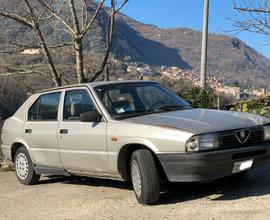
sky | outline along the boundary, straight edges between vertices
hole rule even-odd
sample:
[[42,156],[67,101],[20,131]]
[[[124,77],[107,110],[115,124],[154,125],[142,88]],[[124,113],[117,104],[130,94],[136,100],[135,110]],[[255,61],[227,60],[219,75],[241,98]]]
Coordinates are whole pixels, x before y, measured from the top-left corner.
[[[198,30],[202,30],[203,6],[203,0],[129,0],[128,4],[122,9],[122,12],[132,18],[143,23],[155,25],[162,28],[170,28],[185,27]],[[270,37],[253,33],[245,32],[236,35],[231,31],[235,30],[228,18],[232,18],[234,16],[232,0],[210,0],[209,28],[209,32],[230,35],[234,35],[270,59],[270,45],[266,45]]]

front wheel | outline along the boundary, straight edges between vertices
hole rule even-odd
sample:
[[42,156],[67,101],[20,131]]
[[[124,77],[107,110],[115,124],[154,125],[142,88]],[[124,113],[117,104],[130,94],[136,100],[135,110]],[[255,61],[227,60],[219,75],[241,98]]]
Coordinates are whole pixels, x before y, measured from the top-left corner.
[[14,159],[16,174],[17,178],[22,184],[27,185],[32,185],[38,183],[39,179],[40,179],[40,175],[36,174],[33,168],[33,165],[30,157],[26,148],[24,147],[20,147],[17,151],[15,155],[15,159]]
[[131,159],[130,165],[131,173],[131,177],[134,190],[136,197],[139,203],[148,205],[155,204],[158,200],[160,191],[159,190],[160,185],[160,181],[158,172],[153,156],[149,150],[147,150],[141,149],[143,150],[138,150],[133,153]]

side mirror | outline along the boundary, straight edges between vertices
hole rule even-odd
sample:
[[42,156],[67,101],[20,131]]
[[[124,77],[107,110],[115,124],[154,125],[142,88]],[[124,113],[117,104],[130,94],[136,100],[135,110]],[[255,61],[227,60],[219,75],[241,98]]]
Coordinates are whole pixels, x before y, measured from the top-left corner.
[[97,111],[92,111],[88,112],[85,112],[80,114],[80,121],[83,122],[100,122],[102,117]]
[[194,106],[194,103],[190,100],[185,100],[186,102],[190,104],[191,107],[196,108],[198,107]]
[[191,100],[184,100],[192,106],[193,104]]

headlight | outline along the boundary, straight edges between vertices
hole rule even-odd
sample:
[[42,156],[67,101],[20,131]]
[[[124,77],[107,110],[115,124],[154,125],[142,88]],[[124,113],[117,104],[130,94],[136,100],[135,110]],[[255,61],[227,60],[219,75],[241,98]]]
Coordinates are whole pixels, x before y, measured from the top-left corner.
[[[204,135],[194,136],[189,139],[186,144],[186,150],[189,151],[199,151],[210,150],[215,149],[219,147],[219,142],[217,134],[206,134]],[[269,134],[269,139],[270,137],[270,133]],[[270,128],[269,131],[270,132]]]
[[264,140],[270,140],[270,126],[265,126],[263,127],[264,129]]

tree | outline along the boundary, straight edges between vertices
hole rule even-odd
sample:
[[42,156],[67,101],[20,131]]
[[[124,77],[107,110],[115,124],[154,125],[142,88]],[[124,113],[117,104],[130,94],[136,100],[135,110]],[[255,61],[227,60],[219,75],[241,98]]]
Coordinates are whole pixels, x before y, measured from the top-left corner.
[[3,12],[0,11],[0,16],[10,19],[26,27],[35,34],[37,41],[37,43],[42,50],[43,53],[46,59],[50,72],[50,77],[53,81],[56,87],[61,85],[61,77],[57,70],[52,58],[51,54],[44,36],[40,27],[40,20],[41,22],[43,12],[39,9],[36,9],[39,7],[33,7],[30,2],[29,0],[23,0],[24,5],[27,12],[23,15],[18,14]]
[[270,32],[270,10],[269,1],[267,0],[251,0],[239,1],[235,0],[234,2],[234,6],[233,8],[236,12],[235,18],[231,19],[233,25],[236,27],[237,31],[241,32],[243,31],[247,31],[255,33],[267,35],[269,36]]
[[[68,46],[72,46],[73,50],[74,63],[75,71],[78,83],[81,83],[95,81],[103,72],[107,64],[112,46],[114,27],[115,29],[115,16],[126,4],[128,0],[120,2],[113,0],[110,1],[110,12],[107,12],[109,17],[109,24],[107,28],[107,45],[105,53],[99,68],[90,74],[84,72],[84,38],[91,28],[99,13],[104,4],[105,0],[100,0],[99,3],[94,2],[96,9],[94,13],[89,12],[89,4],[90,0],[81,0],[77,1],[71,0],[62,0],[58,1],[54,0],[23,0],[27,13],[22,10],[15,13],[11,10],[8,12],[0,12],[0,16],[14,21],[22,25],[26,26],[29,30],[33,32],[37,40],[37,44],[35,47],[41,48],[49,67],[50,73],[49,77],[53,80],[55,86],[59,86],[62,84],[63,76],[56,67],[56,65],[52,57],[50,48],[55,48]],[[52,44],[47,42],[43,32],[42,25],[45,22],[49,22],[52,20],[57,20],[61,25],[60,29],[70,34],[71,42],[64,42]],[[26,45],[15,43],[12,44],[25,48],[33,48],[33,45]],[[21,71],[21,74],[25,74],[30,72],[37,73],[35,70],[28,70],[26,71]],[[86,77],[86,75],[90,75],[90,77]],[[105,11],[109,11],[106,8]]]
[[[60,21],[67,32],[71,35],[74,51],[75,62],[75,66],[77,77],[79,83],[83,83],[87,81],[84,74],[83,55],[83,39],[88,31],[91,27],[100,10],[103,5],[105,0],[102,0],[99,4],[95,12],[92,16],[89,16],[88,10],[88,3],[86,0],[82,1],[81,11],[77,10],[74,0],[62,1],[60,9],[59,8],[59,2],[55,1],[37,0],[53,17]],[[69,22],[66,18],[66,16],[63,12],[65,7],[70,11],[71,18]]]
[[128,1],[129,0],[124,0],[117,9],[117,1],[115,0],[111,0],[111,11],[110,16],[109,29],[107,39],[107,49],[103,60],[99,69],[98,70],[90,80],[91,82],[96,80],[99,75],[101,75],[104,70],[106,66],[110,51],[111,51],[113,38],[113,34],[115,27],[115,17],[118,12],[123,8]]

